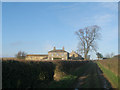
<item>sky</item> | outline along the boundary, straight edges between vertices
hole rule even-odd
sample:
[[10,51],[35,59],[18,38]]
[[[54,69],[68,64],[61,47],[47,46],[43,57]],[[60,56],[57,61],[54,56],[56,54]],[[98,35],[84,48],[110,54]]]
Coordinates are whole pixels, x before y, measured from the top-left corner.
[[3,2],[119,2],[119,0],[0,0]]
[[[65,50],[69,52],[73,51],[72,50],[76,51],[77,49],[78,41],[79,43],[77,36],[75,35],[75,31],[77,31],[80,29],[82,29],[87,26],[97,25],[101,27],[100,34],[101,32],[101,39],[97,41],[98,48],[98,52],[102,53],[104,57],[107,53],[115,52],[114,53],[115,55],[118,54],[118,3],[116,2],[64,2],[15,2],[3,2],[2,5],[2,56],[5,57],[10,57],[15,56],[15,54],[19,51],[24,51],[28,54],[46,54],[49,52],[48,51],[52,50],[55,45],[57,49],[62,49],[63,45],[65,49]],[[96,58],[95,52],[91,52],[91,58]]]

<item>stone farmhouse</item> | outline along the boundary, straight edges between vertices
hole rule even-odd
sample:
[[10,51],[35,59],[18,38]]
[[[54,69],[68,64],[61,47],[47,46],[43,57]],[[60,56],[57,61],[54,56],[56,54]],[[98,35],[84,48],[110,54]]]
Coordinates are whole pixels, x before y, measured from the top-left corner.
[[60,59],[64,60],[68,60],[69,56],[69,53],[68,52],[64,50],[64,46],[62,50],[56,50],[55,46],[54,49],[48,52],[48,59],[51,60]]
[[64,46],[62,49],[56,49],[56,47],[54,47],[53,50],[49,51],[48,54],[49,55],[32,54],[30,54],[26,55],[26,58],[24,59],[29,60],[59,60],[57,59],[62,60],[70,60],[68,59],[73,60],[83,60],[83,57],[77,53],[73,51],[70,53],[64,50]]

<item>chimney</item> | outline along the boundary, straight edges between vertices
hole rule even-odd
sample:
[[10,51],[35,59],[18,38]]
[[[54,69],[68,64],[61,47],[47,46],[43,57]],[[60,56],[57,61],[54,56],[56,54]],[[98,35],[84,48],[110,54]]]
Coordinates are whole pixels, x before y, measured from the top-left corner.
[[56,50],[56,47],[54,47],[53,50]]
[[64,47],[63,45],[63,49],[64,51]]

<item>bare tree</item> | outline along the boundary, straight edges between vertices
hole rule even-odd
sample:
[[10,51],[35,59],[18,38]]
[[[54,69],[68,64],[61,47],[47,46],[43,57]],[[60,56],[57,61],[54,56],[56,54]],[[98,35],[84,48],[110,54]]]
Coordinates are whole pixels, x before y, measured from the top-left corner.
[[106,54],[105,57],[106,58],[111,58],[110,54]]
[[20,51],[15,55],[17,57],[15,58],[21,59],[25,59],[26,53],[21,51]]
[[114,53],[113,51],[110,55],[112,59],[112,56],[113,58],[115,54]]
[[89,51],[94,50],[96,53],[97,51],[97,49],[96,40],[99,39],[100,35],[99,31],[100,29],[100,27],[96,25],[92,25],[94,26],[90,26],[83,28],[85,29],[81,29],[75,32],[75,33],[78,37],[79,41],[78,47],[78,51],[82,54],[84,54],[84,60],[87,60],[87,56],[89,52]]
[[111,58],[115,55],[112,51],[111,53],[108,53],[104,56],[107,58]]

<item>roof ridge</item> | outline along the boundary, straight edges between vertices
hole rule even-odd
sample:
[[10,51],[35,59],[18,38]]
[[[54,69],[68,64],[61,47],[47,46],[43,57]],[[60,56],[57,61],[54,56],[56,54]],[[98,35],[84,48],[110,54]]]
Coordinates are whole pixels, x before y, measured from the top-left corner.
[[55,49],[57,50],[52,50],[48,52],[57,52],[57,51],[68,52],[62,49]]
[[28,54],[25,56],[48,56],[48,54]]

